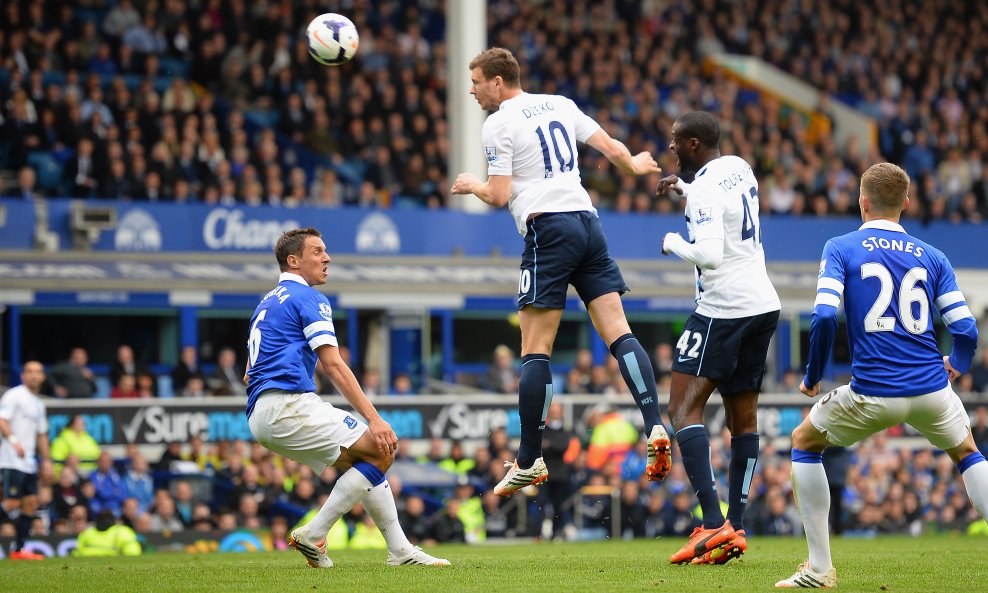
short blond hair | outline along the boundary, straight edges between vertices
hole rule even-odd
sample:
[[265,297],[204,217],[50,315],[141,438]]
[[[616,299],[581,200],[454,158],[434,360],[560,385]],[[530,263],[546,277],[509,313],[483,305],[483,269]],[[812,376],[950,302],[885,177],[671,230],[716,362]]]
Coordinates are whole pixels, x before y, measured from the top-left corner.
[[479,67],[486,80],[491,80],[499,75],[508,88],[518,88],[520,84],[520,67],[516,59],[510,51],[503,48],[495,47],[484,51],[476,56],[469,64],[470,71]]
[[904,170],[895,164],[884,162],[870,166],[862,175],[860,185],[861,194],[868,198],[874,208],[886,213],[897,213],[901,211],[908,194],[910,179]]

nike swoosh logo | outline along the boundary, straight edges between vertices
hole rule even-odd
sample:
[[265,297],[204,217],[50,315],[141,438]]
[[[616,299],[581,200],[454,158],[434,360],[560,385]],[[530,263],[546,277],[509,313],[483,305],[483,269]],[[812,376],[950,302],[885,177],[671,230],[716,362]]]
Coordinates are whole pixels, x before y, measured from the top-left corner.
[[687,361],[692,360],[692,357],[679,357],[677,361],[681,363]]
[[718,530],[698,542],[695,546],[695,550],[698,556],[699,555],[708,551],[707,544],[711,539],[721,534],[723,530]]

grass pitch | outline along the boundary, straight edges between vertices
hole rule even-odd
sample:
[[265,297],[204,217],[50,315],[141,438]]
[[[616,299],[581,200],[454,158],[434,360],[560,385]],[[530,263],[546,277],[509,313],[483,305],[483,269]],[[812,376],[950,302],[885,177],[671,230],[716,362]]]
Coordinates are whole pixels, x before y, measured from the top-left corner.
[[[166,592],[239,593],[399,592],[404,593],[478,592],[517,593],[567,592],[622,593],[630,592],[713,593],[772,591],[775,581],[790,576],[807,554],[803,538],[749,538],[748,554],[723,566],[671,566],[666,559],[684,542],[672,537],[646,541],[553,544],[549,543],[479,546],[447,545],[428,550],[451,560],[452,568],[385,567],[385,551],[345,551],[331,554],[336,566],[328,570],[309,569],[297,552],[186,555],[182,554],[158,554],[141,557],[98,559],[64,558],[35,562],[0,560],[0,593]],[[833,552],[838,573],[839,591],[881,593],[981,591],[987,571],[984,562],[988,538],[934,536],[921,538],[883,537],[872,539],[834,539]]]

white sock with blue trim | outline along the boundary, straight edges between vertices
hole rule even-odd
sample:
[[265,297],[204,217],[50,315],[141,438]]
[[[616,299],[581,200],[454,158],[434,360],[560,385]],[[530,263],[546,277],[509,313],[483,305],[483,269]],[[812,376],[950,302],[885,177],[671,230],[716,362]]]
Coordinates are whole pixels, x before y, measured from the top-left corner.
[[364,502],[364,506],[385,538],[389,551],[396,555],[407,552],[412,546],[404,533],[399,521],[393,493],[387,480],[372,488]]
[[988,523],[988,464],[980,451],[967,456],[958,463],[958,468],[962,475],[964,484],[972,504],[979,512],[984,520]]
[[792,480],[797,506],[804,525],[809,552],[810,567],[817,573],[825,573],[832,568],[832,562],[829,539],[830,490],[822,460],[822,454],[792,448]]
[[356,468],[352,468],[343,473],[334,485],[329,497],[308,525],[309,532],[313,538],[324,538],[336,521],[355,506],[357,502],[362,502],[367,496],[372,487],[371,482]]

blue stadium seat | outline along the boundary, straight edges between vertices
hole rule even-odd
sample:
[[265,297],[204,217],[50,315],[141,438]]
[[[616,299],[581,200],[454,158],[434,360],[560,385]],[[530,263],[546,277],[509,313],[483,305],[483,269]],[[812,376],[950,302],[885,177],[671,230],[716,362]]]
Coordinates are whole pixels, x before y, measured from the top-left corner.
[[52,154],[46,151],[33,151],[28,154],[27,164],[36,171],[37,177],[38,187],[49,193],[53,193],[58,191],[61,182],[62,174],[62,163],[57,160]]
[[98,388],[94,397],[98,399],[108,399],[110,396],[112,386],[108,377],[98,376],[94,379],[97,387]]
[[183,78],[188,78],[189,67],[188,62],[177,58],[161,57],[159,60],[160,71],[164,74],[170,76],[179,76]]
[[158,398],[171,398],[175,397],[171,375],[163,374],[157,377],[158,391]]

